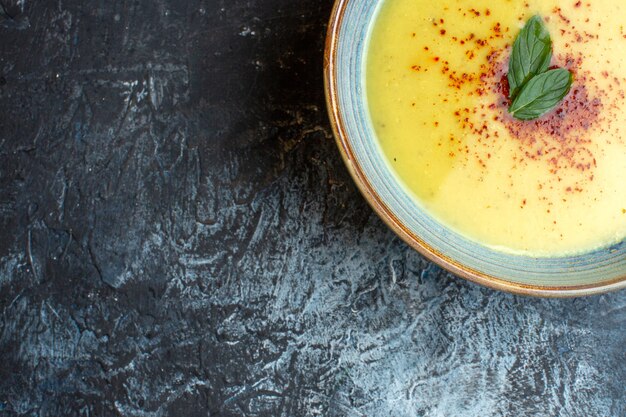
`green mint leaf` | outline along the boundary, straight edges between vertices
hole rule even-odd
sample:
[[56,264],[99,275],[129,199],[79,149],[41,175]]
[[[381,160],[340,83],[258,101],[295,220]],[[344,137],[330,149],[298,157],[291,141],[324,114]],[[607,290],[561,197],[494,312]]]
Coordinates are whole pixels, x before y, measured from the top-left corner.
[[552,55],[552,41],[540,15],[530,18],[518,35],[514,43],[509,63],[508,79],[510,91],[509,98],[514,100],[525,84],[533,77],[544,72],[548,69]]
[[538,118],[544,115],[556,107],[567,94],[571,87],[573,79],[572,75],[568,70],[562,69],[554,69],[531,78],[523,87],[509,108],[509,113],[514,117],[521,120],[530,120]]

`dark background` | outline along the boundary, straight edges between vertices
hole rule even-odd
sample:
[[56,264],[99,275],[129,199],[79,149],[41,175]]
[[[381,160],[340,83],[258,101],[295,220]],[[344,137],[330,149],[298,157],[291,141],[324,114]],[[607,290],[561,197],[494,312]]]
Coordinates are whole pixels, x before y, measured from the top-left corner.
[[370,210],[349,178],[336,149],[326,116],[322,75],[322,53],[331,0],[166,1],[0,0],[0,249],[0,415],[5,416],[528,416],[626,416],[626,292],[575,300],[538,300],[503,294],[462,281],[428,263],[399,240]]

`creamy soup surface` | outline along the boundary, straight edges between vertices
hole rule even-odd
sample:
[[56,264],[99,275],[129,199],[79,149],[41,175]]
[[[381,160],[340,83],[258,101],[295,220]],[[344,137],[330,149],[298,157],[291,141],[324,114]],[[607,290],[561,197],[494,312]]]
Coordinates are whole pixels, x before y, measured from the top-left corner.
[[[503,251],[541,256],[576,254],[619,243],[626,235],[626,107],[624,98],[626,86],[626,4],[609,0],[566,1],[544,0],[471,1],[467,0],[387,0],[382,5],[370,36],[366,73],[367,95],[372,121],[385,156],[400,180],[423,207],[437,219],[468,238]],[[572,89],[563,102],[552,112],[537,120],[524,122],[513,119],[508,113],[508,60],[513,42],[526,21],[536,13],[543,17],[553,41],[552,65],[566,68],[574,74]]]

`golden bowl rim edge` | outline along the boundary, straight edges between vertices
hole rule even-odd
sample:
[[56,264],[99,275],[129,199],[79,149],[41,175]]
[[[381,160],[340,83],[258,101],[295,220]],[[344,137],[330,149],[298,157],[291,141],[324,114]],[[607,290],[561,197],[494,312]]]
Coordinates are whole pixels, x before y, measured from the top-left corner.
[[324,55],[324,87],[328,114],[336,143],[346,167],[361,193],[374,211],[393,232],[397,235],[407,244],[428,260],[434,263],[456,276],[492,289],[503,291],[511,294],[547,298],[569,298],[602,294],[626,288],[626,275],[615,279],[594,284],[571,286],[548,286],[521,284],[486,274],[468,267],[437,251],[413,233],[398,219],[375,191],[354,156],[339,108],[336,83],[335,68],[338,41],[345,10],[350,0],[336,0],[333,6],[326,35]]

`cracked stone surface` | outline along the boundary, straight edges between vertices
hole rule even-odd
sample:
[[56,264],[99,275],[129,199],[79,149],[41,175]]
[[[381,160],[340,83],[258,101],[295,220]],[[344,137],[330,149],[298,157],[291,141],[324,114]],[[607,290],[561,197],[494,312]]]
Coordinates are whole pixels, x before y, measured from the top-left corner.
[[532,416],[626,416],[626,292],[575,300],[536,300],[495,292],[450,276],[409,249],[373,214],[352,183],[338,155],[327,120],[322,83],[322,53],[331,0],[159,0],[65,1],[0,0],[0,415],[5,416]]

